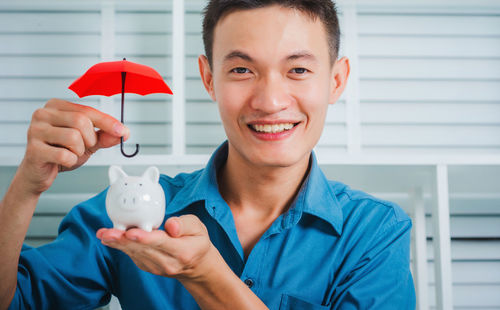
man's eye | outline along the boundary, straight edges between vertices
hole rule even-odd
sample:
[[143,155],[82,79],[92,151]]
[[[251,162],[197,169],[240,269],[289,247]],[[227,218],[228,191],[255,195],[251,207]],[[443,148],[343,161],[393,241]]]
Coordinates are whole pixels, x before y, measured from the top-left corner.
[[291,70],[294,73],[300,74],[304,74],[304,73],[308,72],[308,70],[304,68],[295,68]]
[[233,69],[230,71],[233,73],[241,74],[248,73],[251,71],[249,69],[242,67],[238,67]]

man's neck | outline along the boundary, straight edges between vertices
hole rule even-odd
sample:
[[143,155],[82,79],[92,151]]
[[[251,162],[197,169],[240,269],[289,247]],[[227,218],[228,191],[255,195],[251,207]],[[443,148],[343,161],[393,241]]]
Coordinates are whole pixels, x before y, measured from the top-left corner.
[[257,167],[245,160],[229,144],[228,157],[226,163],[221,169],[218,174],[219,189],[223,198],[231,208],[233,213],[242,214],[256,218],[268,219],[277,217],[288,209],[295,198],[308,171],[309,163],[309,156],[305,156],[302,160],[292,166],[286,167]]

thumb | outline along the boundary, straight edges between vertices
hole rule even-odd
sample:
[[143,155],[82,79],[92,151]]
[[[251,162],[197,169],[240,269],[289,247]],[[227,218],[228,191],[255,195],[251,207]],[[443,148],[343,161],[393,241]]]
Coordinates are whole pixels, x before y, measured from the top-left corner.
[[165,231],[172,237],[177,238],[175,237],[190,236],[208,234],[205,225],[201,222],[197,216],[190,214],[177,217],[172,217],[168,219],[165,223]]
[[[97,134],[97,142],[94,146],[89,149],[93,153],[102,148],[108,148],[116,145],[120,143],[121,138],[110,134],[102,130],[98,130],[96,134]],[[125,142],[128,138],[129,138],[130,134],[129,128],[125,127],[126,128],[126,132],[123,137]]]

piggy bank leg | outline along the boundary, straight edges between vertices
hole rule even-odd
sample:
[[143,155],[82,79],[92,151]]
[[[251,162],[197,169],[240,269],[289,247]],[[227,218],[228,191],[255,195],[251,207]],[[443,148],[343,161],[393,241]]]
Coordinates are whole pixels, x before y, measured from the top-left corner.
[[126,230],[126,226],[122,224],[114,223],[113,224],[113,228],[116,229],[125,231]]
[[150,232],[152,231],[152,225],[150,224],[143,224],[138,227],[145,231]]

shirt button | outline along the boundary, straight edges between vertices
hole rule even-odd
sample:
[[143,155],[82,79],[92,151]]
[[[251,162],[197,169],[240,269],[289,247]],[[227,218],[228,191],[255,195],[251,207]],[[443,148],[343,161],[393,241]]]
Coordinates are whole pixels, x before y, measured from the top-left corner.
[[244,279],[244,283],[250,288],[252,288],[253,284],[254,286],[254,281],[252,279],[248,278],[245,280]]

